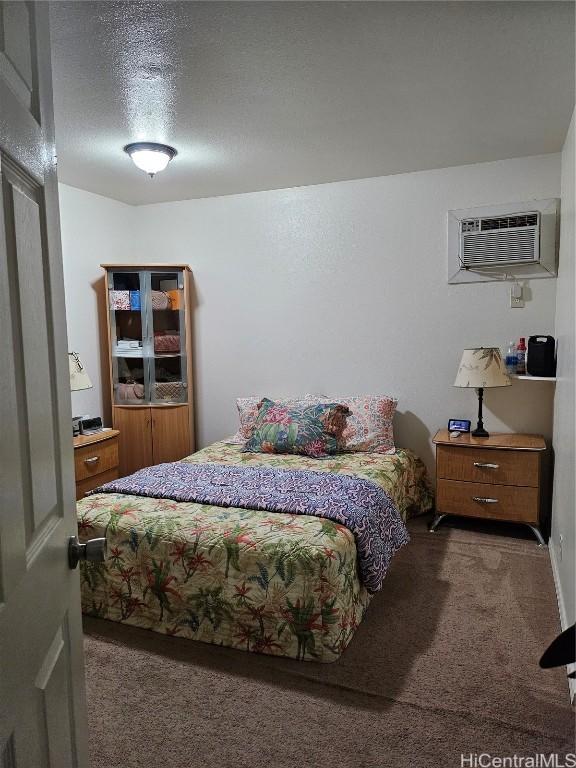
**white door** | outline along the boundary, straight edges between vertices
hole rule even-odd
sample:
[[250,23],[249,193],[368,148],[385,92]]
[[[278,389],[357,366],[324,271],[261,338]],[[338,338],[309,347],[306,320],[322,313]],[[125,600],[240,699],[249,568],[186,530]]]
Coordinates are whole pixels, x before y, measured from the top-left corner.
[[68,538],[76,533],[70,398],[54,145],[48,3],[0,2],[0,482],[0,768],[83,768],[87,766],[85,701],[78,571],[69,569],[67,557]]

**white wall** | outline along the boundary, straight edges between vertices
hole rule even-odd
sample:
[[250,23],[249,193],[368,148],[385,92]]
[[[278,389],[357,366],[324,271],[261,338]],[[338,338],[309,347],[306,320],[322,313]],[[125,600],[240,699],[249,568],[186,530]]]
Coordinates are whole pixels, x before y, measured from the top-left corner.
[[[199,444],[204,445],[232,433],[236,427],[235,397],[252,394],[283,395],[308,391],[336,395],[384,392],[400,398],[396,430],[398,443],[413,448],[432,466],[431,436],[453,416],[475,419],[477,404],[475,393],[452,387],[462,348],[475,345],[506,345],[509,340],[534,333],[554,333],[555,279],[532,280],[525,310],[509,309],[509,286],[503,282],[453,286],[446,284],[446,212],[455,208],[560,196],[560,155],[543,156],[363,180],[131,208],[76,189],[62,186],[61,205],[70,342],[85,359],[91,376],[97,367],[96,299],[93,288],[102,261],[190,262],[196,286],[195,333],[196,395]],[[553,388],[548,384],[516,381],[511,388],[486,392],[486,425],[488,429],[539,432],[552,437]],[[83,395],[87,411],[98,412],[97,392]]]
[[74,415],[103,415],[106,423],[110,424],[110,412],[108,388],[108,362],[103,352],[103,341],[105,337],[105,315],[102,310],[104,301],[101,263],[110,262],[133,261],[137,259],[136,236],[134,225],[135,208],[117,201],[61,184],[59,190],[69,350],[78,352],[94,386],[92,389],[72,393],[72,409]]
[[[400,398],[396,441],[416,450],[432,467],[431,435],[452,416],[475,418],[475,393],[451,388],[462,348],[467,346],[496,344],[505,347],[509,339],[536,333],[558,335],[559,361],[555,406],[551,384],[516,381],[511,388],[486,392],[486,425],[489,430],[534,431],[554,438],[556,461],[551,552],[565,624],[575,620],[574,357],[574,117],[562,156],[550,155],[348,182],[132,208],[121,203],[61,185],[61,216],[70,348],[80,352],[96,388],[73,396],[73,411],[109,415],[106,358],[102,355],[104,332],[99,326],[98,299],[102,292],[100,262],[187,262],[193,269],[196,288],[195,333],[197,419],[201,446],[233,432],[236,427],[235,397],[250,394],[283,395],[308,391],[330,394],[389,392]],[[531,280],[525,310],[510,310],[507,283],[449,286],[446,281],[446,213],[449,209],[559,196],[562,167],[562,231],[559,279]]]
[[[415,448],[430,466],[434,458],[429,438],[453,416],[474,418],[477,405],[475,393],[452,388],[462,348],[475,345],[505,345],[511,339],[534,333],[554,333],[555,279],[533,280],[525,310],[509,309],[509,285],[499,283],[448,286],[446,275],[446,214],[449,209],[557,196],[560,191],[560,158],[559,154],[416,173],[275,191],[144,206],[137,209],[141,252],[148,260],[190,262],[196,284],[195,341],[199,441],[203,445],[235,431],[234,399],[239,395],[262,394],[273,396],[309,391],[330,394],[390,392],[400,397],[397,442]],[[551,437],[553,392],[551,385],[516,381],[510,389],[486,392],[487,429],[541,432]]]
[[574,114],[562,154],[562,188],[560,266],[557,284],[557,295],[555,324],[558,343],[558,365],[554,415],[554,436],[555,466],[552,529],[550,552],[554,568],[561,613],[564,627],[576,621],[576,578],[575,567],[576,557],[575,536],[576,509],[575,492],[575,340],[575,235],[575,119]]

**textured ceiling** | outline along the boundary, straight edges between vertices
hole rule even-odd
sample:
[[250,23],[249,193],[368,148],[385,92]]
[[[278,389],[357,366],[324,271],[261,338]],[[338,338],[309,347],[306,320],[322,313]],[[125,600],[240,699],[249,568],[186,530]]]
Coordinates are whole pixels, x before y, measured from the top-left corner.
[[[574,104],[574,3],[568,2],[161,2],[57,2],[52,4],[54,90],[60,179],[66,183],[134,204],[263,190],[382,175],[558,151],[562,145]],[[136,169],[121,148],[137,139],[171,143],[180,153],[167,169],[152,180]]]

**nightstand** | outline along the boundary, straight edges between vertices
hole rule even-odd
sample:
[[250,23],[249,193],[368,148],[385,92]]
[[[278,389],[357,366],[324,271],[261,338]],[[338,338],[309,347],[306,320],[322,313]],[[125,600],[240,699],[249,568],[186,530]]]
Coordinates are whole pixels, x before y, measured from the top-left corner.
[[103,484],[119,477],[119,430],[106,430],[90,435],[81,435],[74,438],[74,447],[76,490],[76,500],[83,498],[87,492]]
[[541,461],[547,446],[540,435],[518,434],[494,434],[487,438],[475,438],[467,432],[452,440],[447,429],[437,431],[433,441],[436,446],[436,515],[430,530],[435,531],[440,522],[448,515],[455,515],[527,524],[532,530],[541,546],[545,544],[540,528],[541,488]]

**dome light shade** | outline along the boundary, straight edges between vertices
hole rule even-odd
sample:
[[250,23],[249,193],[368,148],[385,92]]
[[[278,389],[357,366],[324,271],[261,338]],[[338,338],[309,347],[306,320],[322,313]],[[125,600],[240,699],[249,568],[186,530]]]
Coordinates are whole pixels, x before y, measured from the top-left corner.
[[177,152],[174,148],[167,145],[150,142],[135,142],[125,146],[124,150],[131,158],[136,166],[150,175],[151,179],[158,172],[165,169],[172,158],[176,156]]

